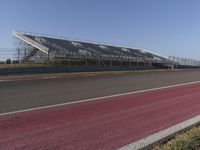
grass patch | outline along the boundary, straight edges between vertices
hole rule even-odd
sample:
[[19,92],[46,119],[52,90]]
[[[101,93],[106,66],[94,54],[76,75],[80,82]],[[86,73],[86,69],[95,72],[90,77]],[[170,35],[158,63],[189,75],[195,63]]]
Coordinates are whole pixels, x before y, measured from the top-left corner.
[[200,126],[196,126],[198,127],[195,127],[191,129],[180,134],[177,134],[176,136],[166,143],[162,145],[156,146],[158,147],[153,148],[153,150],[197,150],[200,146]]
[[11,68],[24,67],[39,67],[48,66],[50,65],[42,64],[0,64],[0,68]]

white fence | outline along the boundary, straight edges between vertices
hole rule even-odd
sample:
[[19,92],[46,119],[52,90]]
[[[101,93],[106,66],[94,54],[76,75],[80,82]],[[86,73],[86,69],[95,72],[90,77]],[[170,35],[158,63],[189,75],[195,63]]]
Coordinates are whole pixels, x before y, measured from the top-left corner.
[[180,65],[187,66],[200,66],[200,60],[198,60],[186,58],[177,57],[169,56],[169,59],[176,63]]
[[16,60],[17,58],[17,51],[15,49],[7,48],[0,48],[0,63],[1,63],[7,60],[7,59]]

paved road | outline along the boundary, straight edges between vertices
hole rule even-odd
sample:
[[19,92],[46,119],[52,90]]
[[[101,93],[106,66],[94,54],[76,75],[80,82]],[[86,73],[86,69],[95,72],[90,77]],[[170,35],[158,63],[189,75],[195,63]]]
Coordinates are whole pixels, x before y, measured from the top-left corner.
[[160,130],[200,114],[200,95],[199,91],[200,87],[200,83],[152,91],[107,98],[99,100],[68,105],[20,113],[4,116],[0,116],[0,149],[7,150],[35,149],[40,150],[46,149],[51,150],[61,150],[65,149],[70,150],[113,150],[133,142],[138,139],[142,138],[159,131]]
[[15,111],[25,109],[36,107],[68,102],[109,95],[121,93],[141,90],[151,88],[181,83],[200,80],[200,71],[196,70],[191,71],[174,71],[170,72],[166,71],[158,72],[132,73],[123,74],[119,75],[106,75],[87,77],[72,77],[56,79],[48,79],[38,80],[22,81],[0,82],[0,113]]

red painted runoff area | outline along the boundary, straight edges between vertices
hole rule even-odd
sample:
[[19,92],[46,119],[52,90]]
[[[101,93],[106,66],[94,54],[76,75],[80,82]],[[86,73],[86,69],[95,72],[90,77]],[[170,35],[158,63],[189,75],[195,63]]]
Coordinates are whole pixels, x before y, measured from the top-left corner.
[[7,150],[35,149],[40,150],[46,149],[51,150],[61,150],[65,149],[70,150],[92,150],[96,149],[103,150],[101,149],[110,150],[119,148],[147,136],[192,117],[200,114],[200,83],[188,85],[157,90],[107,98],[91,101],[43,109],[24,112],[0,116],[0,149]]

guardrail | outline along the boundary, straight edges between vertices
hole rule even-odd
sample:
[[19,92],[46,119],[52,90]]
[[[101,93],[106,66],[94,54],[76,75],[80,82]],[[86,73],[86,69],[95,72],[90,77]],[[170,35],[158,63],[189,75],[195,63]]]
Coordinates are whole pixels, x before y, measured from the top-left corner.
[[103,67],[93,66],[74,66],[72,67],[28,67],[10,68],[0,68],[0,76],[7,75],[12,75],[27,74],[31,74],[48,73],[54,73],[71,72],[81,72],[103,71],[118,71],[123,70],[121,71],[128,70],[141,70],[154,69],[154,67],[146,66],[112,66],[113,67],[107,66]]

